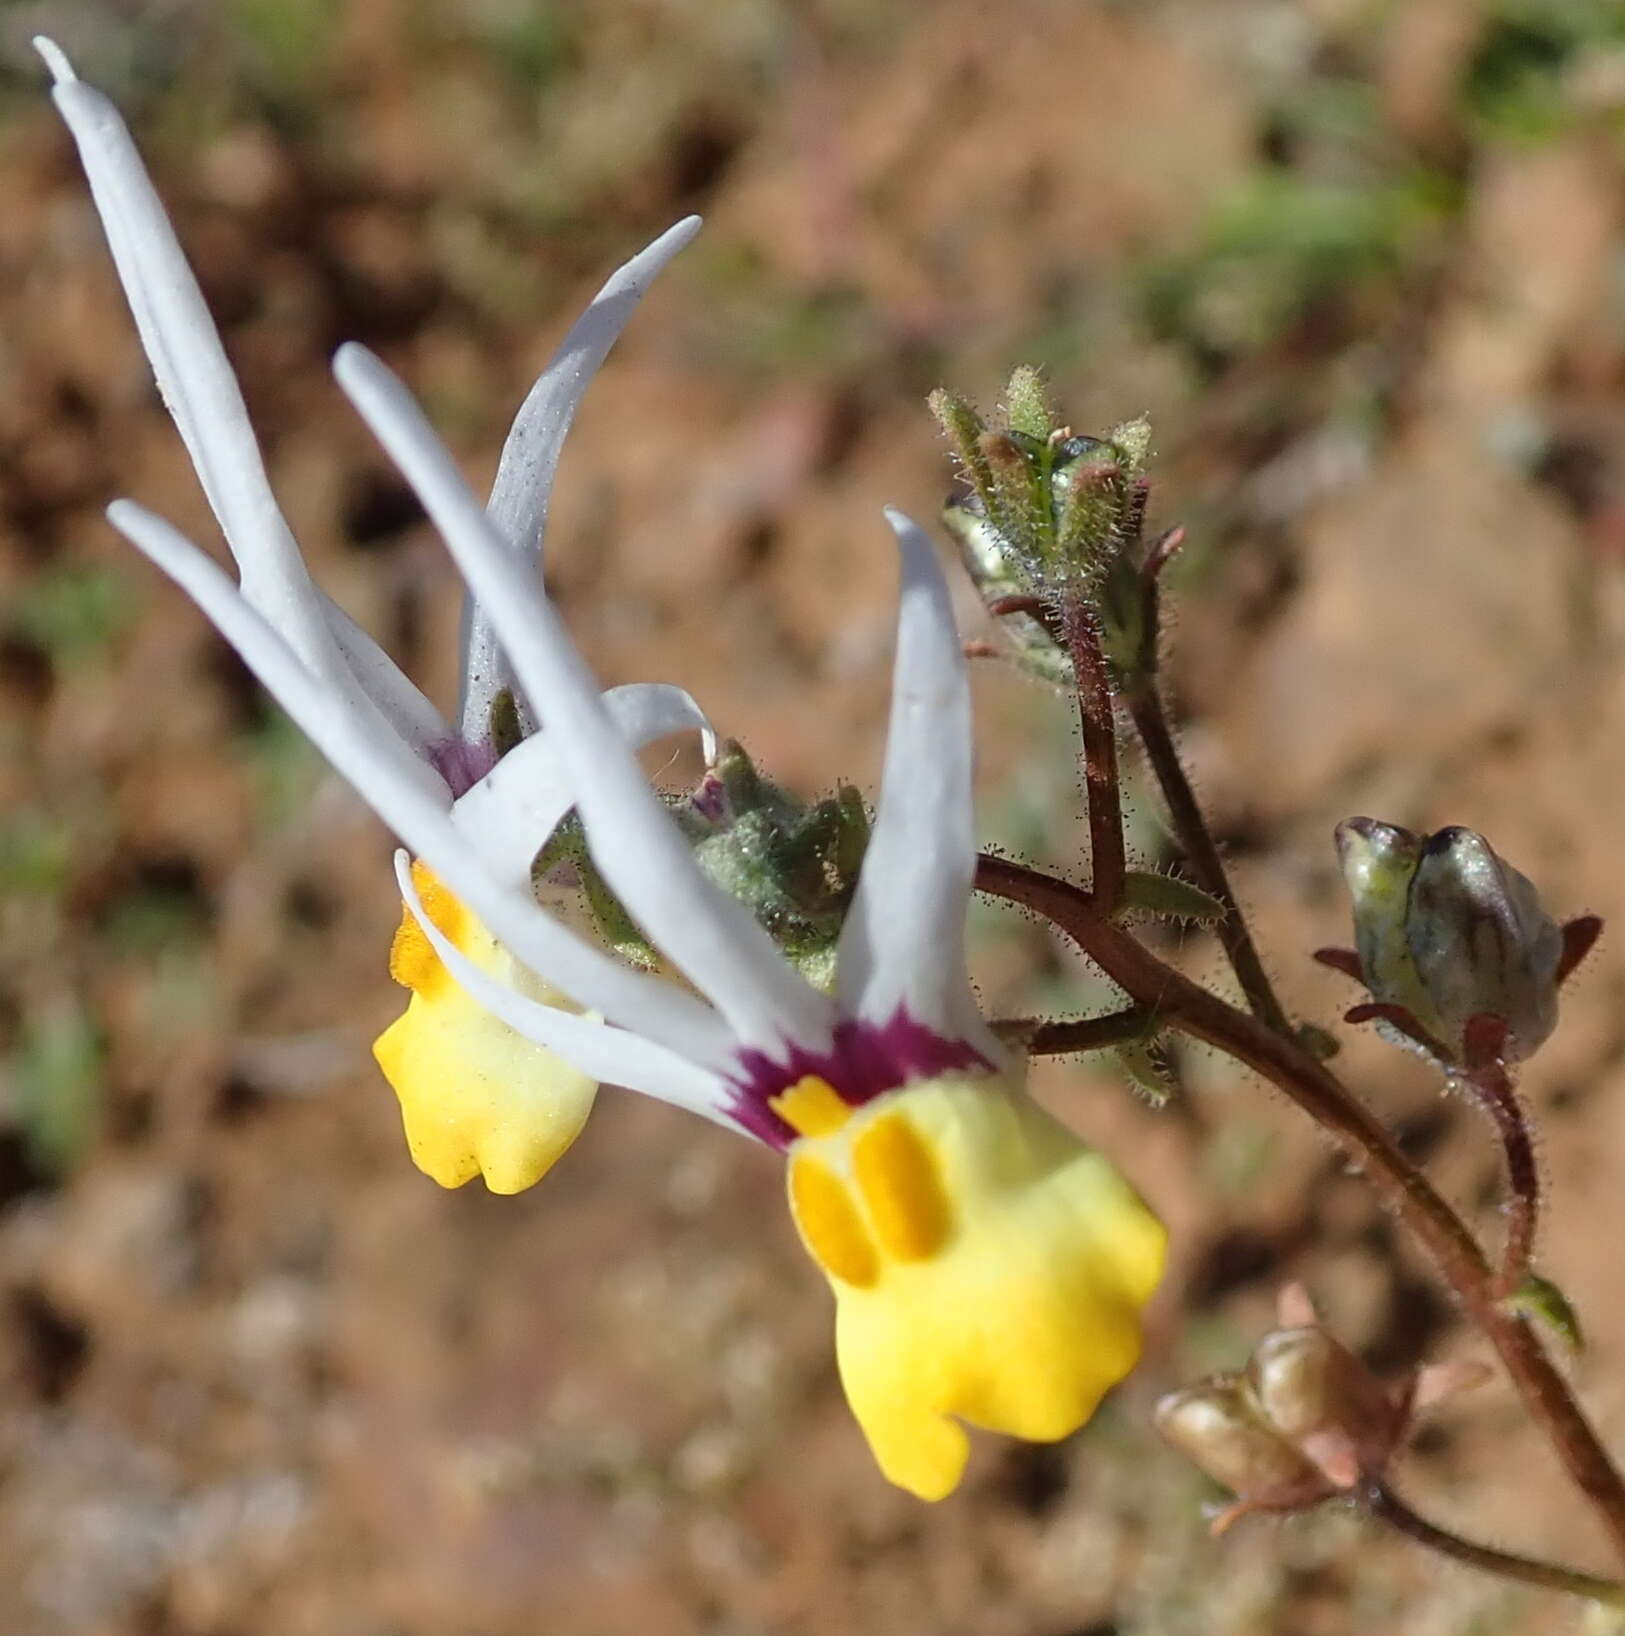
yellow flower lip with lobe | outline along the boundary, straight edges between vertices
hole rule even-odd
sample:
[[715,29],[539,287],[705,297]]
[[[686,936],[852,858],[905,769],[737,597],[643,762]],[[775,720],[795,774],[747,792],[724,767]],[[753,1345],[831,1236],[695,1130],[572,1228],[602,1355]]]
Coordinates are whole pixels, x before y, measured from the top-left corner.
[[850,1108],[827,1082],[809,1075],[773,1099],[774,1110],[800,1134],[788,1151],[790,1209],[805,1246],[826,1275],[837,1300],[837,1356],[846,1395],[885,1476],[924,1499],[940,1499],[957,1487],[970,1451],[964,1423],[1036,1441],[1058,1441],[1088,1420],[1104,1393],[1134,1367],[1141,1349],[1140,1312],[1162,1276],[1166,1231],[1111,1164],[1000,1076],[976,1074],[919,1081]]
[[[531,1042],[472,999],[445,968],[413,915],[406,911],[390,952],[390,975],[412,992],[405,1011],[374,1043],[374,1055],[399,1100],[408,1146],[416,1165],[440,1185],[455,1189],[480,1174],[493,1193],[513,1194],[535,1185],[577,1138],[594,1104],[597,1082],[551,1052]],[[436,928],[476,965],[545,1003],[573,1009],[555,992],[525,972],[422,862],[413,864],[413,882]]]

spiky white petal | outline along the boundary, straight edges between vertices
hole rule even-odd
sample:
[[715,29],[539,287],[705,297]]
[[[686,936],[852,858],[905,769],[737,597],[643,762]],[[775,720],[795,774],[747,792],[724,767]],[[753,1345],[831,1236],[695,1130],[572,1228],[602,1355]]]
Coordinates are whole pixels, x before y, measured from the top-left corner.
[[972,727],[967,669],[947,587],[931,541],[908,517],[887,508],[900,550],[901,592],[887,749],[876,819],[837,952],[837,992],[842,1013],[882,1025],[904,1006],[913,1019],[951,1038],[965,1039],[995,1063],[1005,1056],[977,1009],[966,970],[965,925],[977,857],[974,826]]
[[438,714],[370,638],[338,611],[314,586],[272,492],[239,386],[193,273],[120,114],[107,98],[77,77],[63,51],[47,38],[34,41],[56,79],[52,95],[78,147],[117,270],[158,386],[238,566],[245,597],[282,633],[306,665],[368,714],[375,712],[426,742],[450,734]]
[[451,819],[448,793],[439,779],[395,738],[373,733],[321,684],[212,560],[170,524],[132,502],[121,500],[108,509],[109,520],[192,597],[302,730],[394,831],[517,959],[585,1009],[616,1019],[634,1020],[643,1034],[698,1064],[721,1069],[733,1059],[733,1043],[720,1018],[703,1003],[667,982],[631,969],[555,922],[526,891],[496,881],[478,851]]
[[[487,508],[491,522],[521,560],[538,572],[552,489],[562,446],[584,393],[652,281],[699,230],[701,218],[691,215],[673,226],[613,273],[569,332],[532,387],[516,415],[503,448]],[[461,731],[471,741],[483,735],[492,699],[515,679],[488,615],[471,600],[466,618]]]
[[343,609],[318,590],[328,628],[356,685],[371,702],[390,728],[419,755],[451,737],[451,729],[434,705]]
[[832,1037],[833,1007],[797,974],[747,909],[705,877],[609,719],[597,686],[535,578],[505,547],[411,395],[375,355],[353,343],[341,348],[334,365],[340,383],[413,486],[455,557],[477,603],[488,611],[526,692],[568,771],[594,863],[613,892],[652,941],[715,1003],[744,1045],[777,1055],[790,1042],[821,1049]]

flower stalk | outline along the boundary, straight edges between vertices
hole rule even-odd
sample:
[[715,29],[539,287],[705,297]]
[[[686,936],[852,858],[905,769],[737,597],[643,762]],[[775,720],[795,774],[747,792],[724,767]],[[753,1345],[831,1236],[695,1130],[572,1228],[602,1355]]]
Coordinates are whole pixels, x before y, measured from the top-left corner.
[[1177,839],[1196,882],[1225,908],[1215,930],[1251,1011],[1267,1026],[1285,1033],[1291,1026],[1274,989],[1231,885],[1227,871],[1183,767],[1171,732],[1160,689],[1153,678],[1147,678],[1127,697],[1126,705],[1148,763],[1167,807]]
[[1093,615],[1081,598],[1069,599],[1062,609],[1062,627],[1076,674],[1088,814],[1093,896],[1109,912],[1115,911],[1121,901],[1126,866],[1116,736],[1115,712],[1110,673]]
[[1165,531],[1150,547],[1139,575],[1142,629],[1146,632],[1143,661],[1125,692],[1125,703],[1150,768],[1163,797],[1179,843],[1198,884],[1224,907],[1216,932],[1250,1009],[1268,1026],[1284,1034],[1291,1026],[1262,962],[1213,837],[1177,751],[1158,680],[1160,646],[1161,576],[1183,542],[1183,528]]
[[1369,1515],[1427,1549],[1475,1569],[1536,1588],[1555,1591],[1609,1607],[1625,1608],[1625,1583],[1506,1551],[1464,1538],[1421,1517],[1382,1480],[1372,1480],[1359,1495],[1359,1504]]
[[1541,1188],[1532,1135],[1525,1110],[1502,1053],[1507,1030],[1500,1018],[1482,1014],[1470,1022],[1466,1033],[1468,1064],[1453,1077],[1494,1125],[1502,1149],[1506,1168],[1507,1193],[1503,1208],[1506,1229],[1496,1287],[1502,1299],[1511,1297],[1523,1286],[1530,1273],[1538,1224]]

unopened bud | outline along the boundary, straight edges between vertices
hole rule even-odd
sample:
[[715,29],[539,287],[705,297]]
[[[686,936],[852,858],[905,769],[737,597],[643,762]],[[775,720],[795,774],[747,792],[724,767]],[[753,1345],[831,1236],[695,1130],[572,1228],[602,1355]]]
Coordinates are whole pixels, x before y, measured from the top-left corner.
[[[751,912],[808,981],[827,992],[833,987],[836,948],[869,840],[869,818],[858,790],[842,785],[834,795],[808,806],[763,776],[737,741],[724,740],[697,787],[669,808],[703,873]],[[653,969],[659,954],[607,884],[591,857],[580,821],[573,813],[561,824],[535,859],[531,873],[537,888],[577,890],[601,940],[630,962]]]
[[1490,1014],[1507,1024],[1506,1054],[1512,1059],[1527,1057],[1550,1035],[1557,1018],[1557,975],[1563,954],[1563,933],[1541,906],[1534,884],[1499,856],[1481,835],[1456,826],[1425,836],[1366,818],[1352,818],[1337,827],[1337,840],[1344,874],[1353,899],[1356,937],[1365,981],[1376,1001],[1403,1007],[1458,1060],[1463,1055],[1465,1027],[1474,1015]]
[[849,785],[809,807],[761,775],[740,745],[727,740],[699,786],[674,811],[703,872],[751,911],[810,982],[826,989],[833,980],[834,953],[868,842],[868,817],[859,793]]
[[[990,603],[1013,598],[1046,601],[1082,586],[1097,615],[1105,655],[1120,680],[1141,677],[1155,664],[1139,579],[1138,545],[1145,503],[1143,471],[1150,447],[1150,428],[1144,419],[1126,422],[1102,437],[1079,436],[1055,424],[1037,371],[1022,367],[1012,376],[1005,402],[1005,425],[988,428],[965,401],[939,390],[929,402],[956,456],[969,492],[949,503],[944,517],[982,594]],[[1064,684],[1070,677],[1070,663],[1053,623],[1022,610],[1004,616],[1021,664],[1048,681]]]
[[[1031,581],[1010,552],[1000,529],[994,525],[980,496],[974,493],[946,504],[942,520],[958,546],[961,558],[984,601],[992,604],[1004,599],[1031,595]],[[1071,677],[1071,661],[1056,631],[1044,619],[1023,611],[1004,615],[999,622],[1017,661],[1023,669],[1056,688],[1066,687]]]

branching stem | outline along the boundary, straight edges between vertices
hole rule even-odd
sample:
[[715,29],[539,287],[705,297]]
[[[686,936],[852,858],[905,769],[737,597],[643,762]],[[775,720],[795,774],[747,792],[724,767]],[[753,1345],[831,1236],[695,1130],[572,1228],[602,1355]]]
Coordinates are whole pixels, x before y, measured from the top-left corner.
[[1621,1559],[1625,1562],[1625,1484],[1563,1377],[1528,1324],[1502,1307],[1496,1274],[1465,1224],[1371,1114],[1335,1076],[1292,1038],[1230,1005],[1157,958],[1103,912],[1089,891],[1005,859],[983,856],[976,876],[979,889],[1034,910],[1071,938],[1136,1004],[1155,1007],[1165,1024],[1207,1042],[1254,1069],[1292,1099],[1329,1134],[1393,1212],[1417,1238],[1470,1317],[1493,1346],[1530,1413],[1548,1437],[1570,1477],[1592,1505]]

